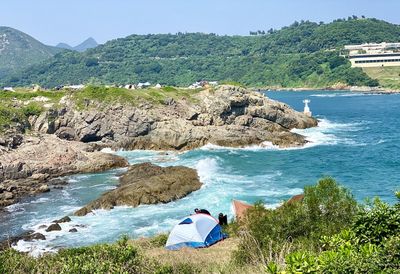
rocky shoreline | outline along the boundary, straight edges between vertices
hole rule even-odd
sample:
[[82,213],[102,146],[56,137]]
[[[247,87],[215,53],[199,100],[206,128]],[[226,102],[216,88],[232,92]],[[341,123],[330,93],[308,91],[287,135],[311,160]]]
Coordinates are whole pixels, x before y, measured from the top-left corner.
[[389,89],[381,87],[356,86],[350,86],[344,85],[346,86],[334,86],[330,87],[312,88],[305,87],[299,88],[291,88],[275,87],[271,87],[259,88],[256,90],[277,91],[291,91],[296,92],[313,91],[317,90],[324,91],[341,91],[356,92],[374,94],[396,94],[400,93],[400,90],[394,89]]
[[23,197],[30,196],[49,191],[53,188],[60,188],[68,182],[58,178],[60,177],[77,173],[100,172],[112,168],[125,167],[129,164],[124,158],[111,154],[104,153],[93,150],[90,145],[79,142],[62,140],[53,135],[46,134],[35,136],[24,136],[21,140],[17,147],[3,151],[0,155],[0,208],[13,204]]
[[[162,102],[138,101],[137,104],[106,103],[96,100],[86,100],[84,108],[78,107],[72,96],[65,96],[57,103],[57,107],[50,107],[39,115],[29,117],[29,123],[25,125],[18,125],[0,137],[0,209],[16,202],[22,197],[48,191],[53,187],[62,187],[60,183],[53,183],[54,178],[71,174],[103,171],[107,169],[128,166],[127,160],[115,155],[99,152],[101,148],[109,147],[115,149],[188,150],[200,147],[210,143],[215,145],[236,147],[259,144],[269,142],[280,147],[289,147],[302,146],[307,142],[304,137],[290,131],[295,128],[305,128],[317,126],[317,120],[295,111],[285,104],[272,100],[257,92],[234,86],[221,86],[216,89],[207,89],[195,94],[189,98],[168,98]],[[16,107],[24,104],[24,102],[16,102]]]

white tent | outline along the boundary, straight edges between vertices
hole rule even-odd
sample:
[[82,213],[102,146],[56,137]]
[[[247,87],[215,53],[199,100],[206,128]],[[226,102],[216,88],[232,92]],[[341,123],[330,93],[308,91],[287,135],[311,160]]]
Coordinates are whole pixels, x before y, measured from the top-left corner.
[[221,227],[216,219],[209,215],[205,214],[194,214],[183,219],[174,227],[170,234],[166,244],[166,248],[171,250],[175,250],[179,249],[183,247],[189,247],[196,248],[207,247],[225,238],[221,228]]

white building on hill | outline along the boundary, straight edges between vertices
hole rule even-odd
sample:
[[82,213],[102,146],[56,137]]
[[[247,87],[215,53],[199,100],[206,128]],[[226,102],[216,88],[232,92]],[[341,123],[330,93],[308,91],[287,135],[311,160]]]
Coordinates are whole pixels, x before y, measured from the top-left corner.
[[381,43],[379,44],[369,44],[353,45],[349,45],[345,46],[345,50],[349,51],[348,57],[353,67],[373,67],[396,66],[400,66],[400,43]]

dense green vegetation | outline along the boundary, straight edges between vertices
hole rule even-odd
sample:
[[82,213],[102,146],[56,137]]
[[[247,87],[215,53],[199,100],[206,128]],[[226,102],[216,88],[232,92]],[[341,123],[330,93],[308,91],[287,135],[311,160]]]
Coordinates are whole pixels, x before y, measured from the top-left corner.
[[178,253],[177,262],[170,264],[146,253],[145,249],[163,253],[165,257],[173,254],[160,251],[165,244],[168,235],[163,234],[144,241],[127,241],[126,236],[114,244],[101,244],[89,247],[75,248],[62,250],[56,254],[49,254],[36,259],[11,249],[0,252],[0,273],[211,273],[253,273],[263,271],[270,273],[400,273],[400,191],[396,194],[399,202],[391,206],[377,199],[366,204],[357,204],[349,191],[330,178],[323,178],[316,185],[305,187],[304,200],[286,204],[275,210],[267,209],[260,204],[249,210],[246,218],[237,223],[230,224],[227,228],[233,238],[240,238],[237,250],[233,252],[231,262],[227,265],[218,265],[218,256],[212,262],[208,261],[202,266],[198,262],[208,249],[200,250],[193,260],[185,260],[186,252]]
[[0,80],[4,85],[23,86],[35,83],[48,87],[59,85],[82,83],[126,84],[148,81],[155,83],[178,86],[185,86],[199,80],[233,81],[252,86],[303,87],[325,87],[337,84],[377,86],[378,82],[370,78],[360,69],[350,68],[349,62],[340,56],[342,45],[369,42],[397,42],[400,36],[400,26],[375,19],[354,19],[350,20],[337,20],[328,24],[305,21],[295,23],[278,31],[269,31],[265,35],[251,36],[219,36],[214,34],[188,33],[148,35],[134,35],[110,41],[105,44],[81,53],[68,51],[60,53],[50,60],[33,66],[26,70]]
[[[267,209],[259,205],[249,211],[247,219],[237,232],[241,240],[239,248],[233,256],[238,263],[260,263],[266,266],[266,270],[271,273],[399,273],[400,269],[400,203],[391,206],[377,199],[372,204],[362,205],[357,204],[348,190],[340,186],[332,178],[326,178],[319,181],[317,185],[306,187],[304,192],[305,196],[302,202],[286,203],[276,210]],[[396,194],[400,202],[400,193]]]

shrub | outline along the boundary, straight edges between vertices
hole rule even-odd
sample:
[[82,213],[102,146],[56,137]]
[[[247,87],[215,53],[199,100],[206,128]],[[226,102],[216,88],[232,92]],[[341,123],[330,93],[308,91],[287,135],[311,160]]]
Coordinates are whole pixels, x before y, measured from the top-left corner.
[[127,243],[127,238],[123,238],[115,244],[103,244],[87,247],[75,248],[60,250],[57,254],[45,255],[37,259],[10,249],[0,253],[0,273],[142,273],[149,272],[150,264],[145,263],[144,259],[139,253],[137,248]]
[[356,235],[362,243],[371,243],[380,244],[385,240],[391,237],[396,235],[400,235],[400,208],[399,204],[392,206],[388,204],[381,201],[377,197],[374,201],[372,205],[363,209],[356,217],[356,219],[353,225],[353,229]]
[[168,239],[168,234],[160,234],[155,236],[150,239],[150,244],[154,247],[163,247],[165,246]]
[[235,252],[234,257],[237,263],[260,262],[265,263],[270,261],[274,261],[282,264],[286,255],[293,251],[299,250],[306,251],[317,251],[322,249],[321,237],[334,235],[350,225],[353,218],[357,211],[357,204],[348,190],[338,184],[331,178],[323,178],[314,186],[305,187],[304,198],[303,202],[285,203],[279,208],[274,210],[266,209],[260,202],[247,212],[247,221],[243,224],[240,239],[239,249]]
[[355,218],[353,225],[335,235],[322,237],[321,241],[323,244],[324,252],[311,254],[304,251],[290,254],[286,258],[286,269],[290,272],[300,271],[303,272],[335,273],[398,273],[400,269],[400,236],[398,224],[399,224],[399,203],[391,206],[376,199],[372,205],[359,212]]
[[43,112],[44,108],[40,104],[36,103],[31,103],[21,109],[26,117],[33,116],[37,116],[41,114]]

